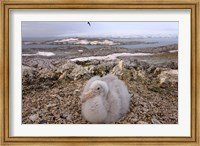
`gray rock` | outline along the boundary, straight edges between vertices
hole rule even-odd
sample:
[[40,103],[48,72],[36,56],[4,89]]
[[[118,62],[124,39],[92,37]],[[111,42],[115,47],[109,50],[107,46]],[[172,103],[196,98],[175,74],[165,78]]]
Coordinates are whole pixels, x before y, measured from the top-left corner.
[[178,70],[169,70],[161,72],[161,74],[157,77],[159,78],[160,86],[161,88],[172,87],[177,87],[178,85]]
[[90,77],[90,72],[88,70],[81,66],[77,66],[77,67],[73,69],[71,73],[71,78],[72,76],[73,80],[77,80],[82,78],[86,79]]
[[78,66],[77,64],[71,61],[67,60],[66,63],[65,63],[60,67],[59,68],[57,71],[58,72],[65,73],[63,72],[71,73],[72,70]]
[[95,74],[97,71],[97,67],[93,65],[88,66],[84,67],[88,72],[90,74]]
[[52,69],[56,69],[56,68],[51,62],[49,59],[41,59],[33,58],[35,59],[26,60],[26,64],[29,66],[39,68],[45,68]]
[[137,124],[149,124],[147,122],[143,121],[138,121]]
[[35,68],[22,65],[22,74],[23,76],[27,76],[32,77],[36,72],[37,74],[37,72]]
[[47,107],[47,108],[56,106],[56,104],[51,104],[51,103],[45,106]]
[[39,118],[39,115],[38,114],[34,114],[34,115],[29,116],[29,119],[34,122],[35,121]]
[[122,76],[123,74],[124,67],[124,63],[121,59],[121,61],[119,61],[119,63],[112,69],[111,74],[118,76]]
[[66,71],[67,72],[65,72],[60,75],[58,80],[62,80],[65,79],[63,80],[70,79],[72,78],[70,74]]
[[64,118],[68,117],[69,113],[67,113],[67,112],[63,114],[62,117]]
[[155,118],[152,118],[151,121],[153,124],[161,124],[160,121]]
[[149,74],[154,73],[154,72],[156,68],[154,65],[151,65],[147,70],[147,71]]
[[159,68],[157,68],[155,69],[153,74],[156,75],[157,75],[161,73],[161,69]]
[[150,67],[150,66],[147,62],[141,61],[139,63],[139,67],[143,68],[141,69],[146,69]]
[[40,124],[47,124],[47,120],[43,120],[38,123]]
[[40,73],[39,77],[42,78],[46,78],[44,79],[49,78],[51,78],[49,79],[56,77],[56,75],[55,71],[53,71],[47,68],[43,68],[43,69],[39,71],[39,75]]

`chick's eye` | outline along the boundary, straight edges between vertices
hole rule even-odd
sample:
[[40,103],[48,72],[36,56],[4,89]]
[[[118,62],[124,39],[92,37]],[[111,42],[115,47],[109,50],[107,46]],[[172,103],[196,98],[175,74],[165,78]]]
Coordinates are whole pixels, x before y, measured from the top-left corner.
[[97,87],[97,90],[100,90],[100,87]]

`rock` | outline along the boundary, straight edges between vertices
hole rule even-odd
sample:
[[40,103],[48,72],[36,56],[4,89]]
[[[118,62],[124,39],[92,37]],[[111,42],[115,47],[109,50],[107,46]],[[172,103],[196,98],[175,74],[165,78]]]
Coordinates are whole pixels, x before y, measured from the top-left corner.
[[40,76],[39,74],[40,79],[41,78],[48,79],[57,79],[58,78],[57,74],[53,71],[47,68],[43,68],[43,69],[39,71]]
[[67,113],[67,112],[63,114],[62,117],[64,118],[68,117],[69,113]]
[[136,118],[130,118],[129,122],[130,121],[131,123],[135,123],[139,120]]
[[146,78],[146,74],[144,70],[142,69],[138,69],[140,70],[133,69],[132,71],[132,75],[135,81],[136,80],[145,80]]
[[97,67],[93,65],[88,66],[84,67],[88,72],[90,74],[95,74],[97,71]]
[[149,124],[147,122],[143,121],[138,121],[137,124]]
[[72,78],[69,76],[71,75],[66,72],[62,73],[64,74],[61,74],[58,80],[68,79]]
[[157,75],[161,73],[161,69],[159,68],[157,68],[155,69],[153,74],[157,76]]
[[139,63],[139,67],[143,68],[141,69],[145,69],[149,68],[149,64],[147,62],[141,61]]
[[49,104],[45,106],[47,107],[47,108],[56,106],[56,104]]
[[33,58],[29,60],[28,59],[26,63],[29,67],[30,66],[37,68],[42,68],[55,69],[56,68],[53,64],[52,66],[51,60],[47,59],[41,59]]
[[80,92],[79,88],[78,90],[77,88],[75,91],[74,89],[73,95],[78,95]]
[[159,78],[160,86],[161,88],[172,87],[177,87],[178,85],[178,70],[169,70],[161,72],[161,74],[157,77]]
[[178,63],[176,62],[170,62],[168,66],[170,67],[168,68],[174,69],[178,69]]
[[37,73],[37,72],[35,68],[22,65],[22,76],[25,77],[23,76],[30,77],[35,76],[33,75]]
[[84,63],[87,65],[96,65],[100,64],[100,60],[89,60],[91,61]]
[[128,69],[132,69],[138,67],[139,64],[137,59],[133,59],[135,60],[133,61],[129,59],[126,59],[124,62],[124,68]]
[[166,62],[162,63],[159,65],[157,65],[163,68],[177,69],[178,69],[178,63],[177,62],[169,61],[171,62]]
[[34,114],[34,115],[29,116],[29,119],[34,122],[35,121],[39,118],[39,115],[38,114]]
[[123,75],[124,63],[122,60],[120,61],[119,62],[113,69],[112,68],[111,74],[115,75],[119,77]]
[[159,87],[156,86],[158,85],[154,86],[156,85],[152,85],[148,87],[149,90],[155,92],[161,93],[162,91],[163,90]]
[[[118,64],[118,62],[116,61],[108,61],[106,62],[102,62],[106,67],[106,72],[108,72],[112,69],[113,69],[114,66]],[[123,66],[124,68],[124,64],[123,62]]]
[[106,66],[103,62],[101,65],[100,63],[97,67],[97,74],[102,75],[106,75],[108,71],[109,72],[110,71],[106,69]]
[[87,71],[84,67],[80,66],[76,66],[78,67],[74,68],[70,75],[72,75],[70,76],[74,79],[73,80],[83,79],[81,78],[85,79],[89,79],[90,78],[90,74],[88,70]]
[[38,123],[40,124],[47,124],[47,120],[43,120]]
[[78,65],[71,61],[67,60],[66,63],[61,66],[61,71],[63,72],[70,69],[71,70],[73,70],[77,65],[78,67]]
[[154,72],[156,68],[154,65],[151,65],[147,70],[147,71],[149,74],[154,73]]
[[155,118],[152,118],[151,121],[153,124],[161,124],[160,121]]
[[64,99],[59,95],[57,94],[54,95],[50,95],[51,97],[59,99],[60,101]]
[[66,118],[66,120],[71,121],[72,117],[73,116],[69,114]]

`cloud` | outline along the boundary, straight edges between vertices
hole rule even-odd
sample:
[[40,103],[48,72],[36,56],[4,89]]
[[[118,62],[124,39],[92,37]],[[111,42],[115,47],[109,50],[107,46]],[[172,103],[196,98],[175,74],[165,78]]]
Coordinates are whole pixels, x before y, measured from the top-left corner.
[[88,22],[40,22],[32,21],[29,22],[25,21],[27,22],[22,22],[22,36],[25,37],[58,37],[79,36],[89,36],[94,37],[117,36],[117,37],[122,36],[146,35],[167,35],[165,36],[172,35],[177,36],[178,34],[178,22],[90,22],[92,26],[91,27],[86,23]]

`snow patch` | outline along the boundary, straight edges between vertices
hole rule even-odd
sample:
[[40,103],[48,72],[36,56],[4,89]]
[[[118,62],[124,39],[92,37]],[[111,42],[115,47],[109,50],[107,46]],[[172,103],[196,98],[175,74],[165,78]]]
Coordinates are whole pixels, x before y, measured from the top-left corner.
[[97,56],[83,57],[71,59],[71,61],[81,61],[96,60],[113,60],[117,58],[117,57],[124,56],[143,56],[154,55],[150,53],[113,53],[115,54],[111,54],[106,56]]
[[178,50],[171,50],[168,52],[173,53],[178,52]]
[[53,42],[59,43],[64,42],[71,42],[78,41],[78,38],[69,38],[67,39],[57,40]]
[[83,50],[78,50],[78,52],[83,52]]
[[83,45],[116,45],[120,43],[116,43],[110,40],[104,40],[96,41],[98,40],[94,41],[93,41],[85,39],[80,39],[79,41],[79,38],[64,38],[66,39],[56,40],[52,42],[55,43],[60,43],[65,44],[70,43],[68,44]]
[[37,55],[42,56],[54,56],[55,54],[51,52],[38,52],[35,54],[22,54],[22,56],[39,56]]
[[55,54],[51,52],[38,52],[37,55],[46,56],[54,56]]

